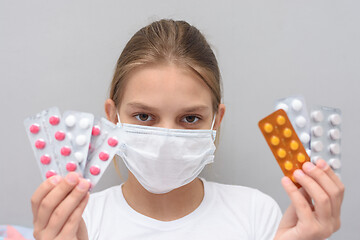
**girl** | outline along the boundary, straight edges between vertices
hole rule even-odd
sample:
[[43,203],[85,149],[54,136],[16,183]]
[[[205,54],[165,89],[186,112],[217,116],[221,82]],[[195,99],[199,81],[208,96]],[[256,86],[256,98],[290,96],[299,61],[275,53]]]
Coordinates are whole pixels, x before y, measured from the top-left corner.
[[89,182],[72,172],[63,179],[57,175],[42,183],[35,192],[32,198],[32,208],[34,219],[34,235],[36,239],[277,239],[306,240],[327,238],[340,227],[340,210],[345,187],[324,160],[319,160],[315,166],[311,163],[304,164],[303,169],[295,172],[295,179],[304,187],[299,190],[288,177],[283,177],[282,184],[292,202],[283,216],[273,199],[257,190],[239,186],[233,186],[214,183],[197,177],[205,165],[213,161],[215,130],[219,129],[226,107],[221,103],[220,74],[215,56],[202,34],[194,27],[183,21],[160,20],[141,29],[130,39],[119,58],[111,86],[110,97],[105,103],[105,111],[108,119],[123,129],[126,146],[120,154],[129,170],[129,177],[125,183],[91,195],[89,200]]

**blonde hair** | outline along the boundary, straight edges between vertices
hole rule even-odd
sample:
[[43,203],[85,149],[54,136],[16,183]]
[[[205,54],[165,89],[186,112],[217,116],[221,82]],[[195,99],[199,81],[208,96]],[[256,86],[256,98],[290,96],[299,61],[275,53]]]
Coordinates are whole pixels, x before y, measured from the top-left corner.
[[[119,107],[125,86],[127,76],[138,67],[151,64],[172,63],[187,67],[199,76],[210,89],[212,94],[213,113],[217,113],[222,97],[222,91],[221,76],[216,58],[211,48],[202,33],[195,27],[184,21],[177,21],[170,19],[163,19],[154,22],[142,28],[137,32],[133,36],[128,42],[122,52],[118,60],[111,85],[110,92],[110,97],[114,102]],[[119,172],[117,161],[114,161],[117,171]]]

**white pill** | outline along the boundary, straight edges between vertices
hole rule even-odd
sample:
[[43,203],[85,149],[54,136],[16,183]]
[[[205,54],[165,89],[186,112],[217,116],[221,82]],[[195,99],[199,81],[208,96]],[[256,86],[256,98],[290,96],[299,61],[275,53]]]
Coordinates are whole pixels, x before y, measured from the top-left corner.
[[339,114],[332,114],[331,116],[330,114],[329,120],[331,123],[331,124],[335,126],[340,124],[341,122],[341,118]]
[[315,122],[319,122],[323,121],[323,119],[324,117],[322,112],[320,111],[314,111],[311,113],[311,117]]
[[315,141],[311,143],[311,150],[315,152],[318,152],[322,151],[323,147],[323,143],[320,141]]
[[313,126],[311,130],[313,135],[316,137],[321,137],[323,134],[323,128],[320,126]]
[[74,115],[68,115],[65,120],[65,122],[66,126],[71,127],[73,127],[75,125],[76,121],[76,119]]
[[339,144],[335,144],[337,143],[333,144],[330,144],[330,145],[329,149],[331,153],[335,155],[340,154],[340,148]]
[[339,129],[332,129],[329,131],[329,135],[332,140],[336,140],[340,139],[340,133]]
[[286,113],[288,110],[288,105],[284,103],[280,103],[276,106],[276,110],[283,109]]
[[82,118],[79,123],[80,128],[84,129],[88,128],[90,124],[90,120],[86,118]]
[[301,142],[305,144],[309,143],[310,139],[310,135],[307,133],[302,133],[300,136],[300,138]]
[[323,158],[320,156],[314,156],[311,158],[311,162],[315,164],[315,166],[317,162],[320,158],[321,159]]
[[294,99],[291,104],[292,105],[292,109],[295,111],[300,111],[302,109],[303,105],[303,103],[298,99]]
[[295,121],[297,126],[300,128],[303,128],[306,124],[306,120],[304,116],[298,116]]
[[341,164],[340,160],[336,158],[333,158],[329,160],[329,165],[335,170],[339,169],[341,168]]
[[79,162],[82,162],[84,159],[84,154],[81,152],[75,152],[74,157],[75,155],[75,159]]
[[75,139],[77,145],[82,146],[86,143],[86,136],[84,135],[80,135],[76,137],[76,141]]

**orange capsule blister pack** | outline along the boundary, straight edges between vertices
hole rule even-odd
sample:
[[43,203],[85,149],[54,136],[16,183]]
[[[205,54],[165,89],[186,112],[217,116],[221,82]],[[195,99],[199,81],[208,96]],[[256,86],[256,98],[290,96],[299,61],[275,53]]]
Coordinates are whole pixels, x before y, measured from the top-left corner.
[[285,111],[281,109],[279,109],[258,122],[258,125],[279,165],[285,176],[289,177],[293,181],[297,187],[301,187],[295,180],[293,176],[293,172],[297,169],[301,169],[303,164],[308,161],[311,161],[305,150],[290,121]]

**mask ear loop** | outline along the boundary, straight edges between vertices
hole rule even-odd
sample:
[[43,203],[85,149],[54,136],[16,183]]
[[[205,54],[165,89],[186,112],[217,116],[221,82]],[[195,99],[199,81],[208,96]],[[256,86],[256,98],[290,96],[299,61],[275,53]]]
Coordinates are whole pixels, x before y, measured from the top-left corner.
[[119,114],[117,111],[117,117],[118,121],[117,125],[121,125],[122,127],[122,125]]
[[213,139],[213,141],[215,141],[216,135],[216,130],[213,130],[214,124],[215,124],[216,114],[215,114],[213,118],[213,119],[211,127],[212,132],[213,131],[212,135]]

